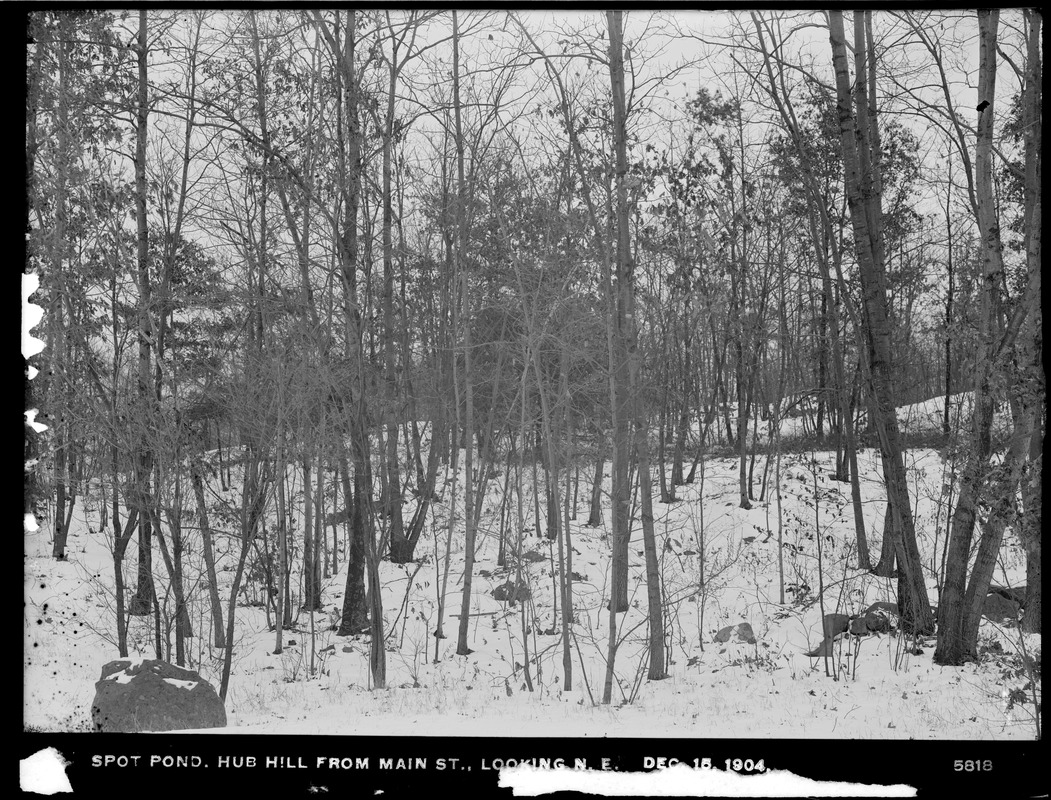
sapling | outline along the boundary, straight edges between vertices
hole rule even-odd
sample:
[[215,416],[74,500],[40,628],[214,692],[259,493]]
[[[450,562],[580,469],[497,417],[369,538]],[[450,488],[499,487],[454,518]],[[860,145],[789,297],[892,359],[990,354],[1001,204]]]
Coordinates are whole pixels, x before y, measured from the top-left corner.
[[[699,469],[699,477],[697,515],[690,515],[691,522],[693,523],[695,538],[697,542],[698,562],[698,591],[699,595],[698,610],[698,643],[702,652],[704,652],[704,609],[707,592],[705,578],[705,558],[706,550],[704,508],[705,460],[702,456],[696,465]],[[703,435],[699,446],[703,448]]]
[[[1040,706],[1039,683],[1041,677],[1037,668],[1037,660],[1030,655],[1025,633],[1021,623],[1026,611],[1022,608],[1016,625],[1013,626],[1017,634],[1017,645],[1022,657],[1022,666],[1030,685],[1034,711],[1033,716],[1036,738],[1040,741],[1042,732]],[[1002,572],[1004,585],[1009,585],[1007,569],[1003,559],[1003,550],[998,555],[997,563]]]
[[[408,606],[410,594],[416,576],[420,571],[425,563],[422,559],[415,567],[412,573],[408,578],[406,585],[402,603],[392,625],[392,631],[397,629],[398,620],[402,618]],[[402,630],[399,643],[404,641],[405,629],[408,619],[407,614],[402,621]]]
[[[447,465],[446,470],[445,485],[450,486],[449,475],[451,470],[452,477],[450,493],[449,518],[445,546],[445,557],[439,580],[436,580],[437,604],[437,613],[438,617],[434,634],[435,640],[434,663],[439,663],[439,654],[440,640],[444,638],[443,623],[445,598],[449,573],[451,549],[454,528],[458,459],[458,448],[454,444],[452,451],[451,467]],[[435,525],[432,529],[434,540],[436,572],[438,568],[438,540],[437,528]]]
[[[523,480],[522,468],[523,464],[525,439],[525,382],[527,372],[523,370],[520,398],[520,440],[523,446],[518,454],[516,472],[516,504],[517,520],[515,548],[515,589],[512,597],[517,595],[519,587],[523,585],[523,543],[524,531]],[[529,628],[527,618],[527,602],[520,602],[520,617],[523,646],[523,668],[525,683],[529,691],[534,691],[530,672],[529,639]],[[515,439],[511,437],[511,446],[513,451]]]
[[[814,492],[813,499],[815,526],[815,538],[817,546],[818,570],[818,597],[819,607],[822,623],[822,634],[828,639],[830,631],[826,630],[825,617],[824,590],[822,532],[820,522],[818,487],[818,473],[816,453],[812,453],[811,472]],[[823,647],[823,661],[826,677],[829,677],[829,647]],[[833,679],[838,681],[838,673],[833,672]]]
[[571,631],[581,666],[581,673],[590,702],[593,707],[598,705],[591,690],[587,672],[577,636],[576,628],[574,626]]

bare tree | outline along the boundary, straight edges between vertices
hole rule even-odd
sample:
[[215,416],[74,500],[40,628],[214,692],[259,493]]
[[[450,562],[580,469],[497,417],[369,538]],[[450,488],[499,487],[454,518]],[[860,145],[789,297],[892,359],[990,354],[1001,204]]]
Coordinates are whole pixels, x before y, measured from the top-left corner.
[[842,11],[830,11],[829,20],[837,93],[837,108],[847,192],[862,287],[863,328],[867,344],[873,407],[890,509],[891,528],[883,534],[891,536],[899,567],[899,600],[905,628],[916,633],[933,633],[934,621],[923,578],[916,538],[892,387],[893,371],[881,223],[881,181],[878,163],[879,145],[877,122],[868,101],[869,92],[866,35],[863,13],[856,13],[854,23],[855,83],[852,91],[848,68]]

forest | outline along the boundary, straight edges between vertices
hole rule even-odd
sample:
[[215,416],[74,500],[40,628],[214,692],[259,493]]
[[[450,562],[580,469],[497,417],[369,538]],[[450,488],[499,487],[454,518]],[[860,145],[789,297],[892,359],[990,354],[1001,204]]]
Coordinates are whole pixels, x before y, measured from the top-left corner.
[[1040,738],[1041,475],[1045,413],[1041,297],[1042,16],[1033,10],[643,12],[468,10],[158,9],[27,12],[25,264],[23,282],[26,727],[87,731],[91,687],[104,661],[144,656],[199,670],[246,731],[337,732],[362,712],[389,733],[407,716],[464,707],[466,716],[614,734],[660,714],[679,735],[732,735],[730,690],[764,681],[774,694],[769,735],[802,735],[797,716],[831,736]]

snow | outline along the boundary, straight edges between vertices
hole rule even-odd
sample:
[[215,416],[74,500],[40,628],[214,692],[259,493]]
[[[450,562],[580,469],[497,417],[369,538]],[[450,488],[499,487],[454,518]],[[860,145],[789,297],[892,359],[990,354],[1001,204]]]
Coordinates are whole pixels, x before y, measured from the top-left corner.
[[[737,461],[720,457],[706,461],[704,483],[677,487],[679,502],[653,505],[663,575],[670,662],[667,680],[646,681],[646,596],[640,523],[635,521],[631,543],[630,610],[617,618],[621,637],[613,705],[600,705],[607,647],[609,511],[599,528],[586,528],[589,467],[582,470],[578,517],[571,525],[574,585],[573,687],[563,689],[561,636],[530,633],[529,660],[534,692],[524,684],[521,608],[494,599],[489,593],[515,575],[496,566],[502,480],[490,481],[477,554],[469,633],[470,656],[455,656],[464,556],[461,534],[453,541],[442,640],[434,637],[451,493],[446,488],[416,549],[417,564],[380,564],[387,637],[387,690],[371,690],[368,637],[337,637],[331,623],[342,604],[345,571],[324,580],[323,609],[313,616],[296,607],[296,629],[284,631],[284,652],[274,655],[275,633],[267,627],[264,611],[240,598],[225,729],[212,733],[540,737],[745,738],[1032,740],[1035,736],[1032,696],[1017,653],[1040,654],[1040,639],[985,620],[979,642],[990,651],[979,662],[951,668],[933,664],[933,639],[921,641],[915,654],[897,634],[838,638],[827,661],[805,655],[822,641],[816,546],[822,541],[824,613],[862,613],[873,601],[896,601],[894,582],[857,569],[849,486],[832,479],[834,453],[784,453],[781,478],[786,602],[779,599],[777,506],[773,494],[773,465],[766,497],[747,511],[738,507]],[[100,529],[98,501],[77,496],[65,562],[51,559],[50,526],[24,533],[24,726],[48,731],[88,731],[95,683],[103,665],[116,659],[111,534]],[[906,454],[920,546],[932,604],[937,604],[936,567],[946,537],[945,488],[952,467],[941,450],[913,449]],[[555,627],[549,542],[529,531],[523,546],[545,558],[524,564],[539,632]],[[190,606],[196,636],[188,641],[189,666],[219,688],[223,651],[212,648],[203,580]],[[871,552],[878,556],[884,505],[877,452],[860,453],[864,510]],[[1025,579],[1025,556],[1010,530],[994,583],[1019,586]],[[155,658],[152,617],[131,617],[129,635],[132,659]],[[232,575],[234,538],[217,533],[220,592],[225,604]],[[744,622],[751,624],[757,643],[713,642],[717,630]],[[187,526],[187,584],[200,579],[199,537]],[[702,532],[706,575],[703,592],[697,588]],[[162,558],[154,557],[161,592],[168,585]],[[135,547],[129,548],[125,577],[135,578]],[[532,525],[532,497],[526,481],[527,522]],[[756,497],[764,456],[756,460]],[[194,682],[169,680],[187,689]]]
[[174,679],[172,678],[164,678],[163,681],[164,682],[181,689],[191,690],[198,685],[198,681]]

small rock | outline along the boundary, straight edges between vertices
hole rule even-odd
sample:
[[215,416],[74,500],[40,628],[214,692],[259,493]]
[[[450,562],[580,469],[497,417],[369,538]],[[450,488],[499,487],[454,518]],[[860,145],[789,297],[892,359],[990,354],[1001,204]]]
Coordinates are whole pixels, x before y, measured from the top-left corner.
[[750,644],[756,644],[756,639],[752,628],[749,622],[742,622],[736,625],[728,626],[720,630],[714,637],[714,641],[720,643],[725,643],[733,639],[738,642]]
[[514,582],[510,580],[496,587],[491,593],[491,596],[498,600],[503,601],[522,602],[529,599],[531,595],[530,588],[526,583],[520,584],[516,588]]

